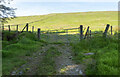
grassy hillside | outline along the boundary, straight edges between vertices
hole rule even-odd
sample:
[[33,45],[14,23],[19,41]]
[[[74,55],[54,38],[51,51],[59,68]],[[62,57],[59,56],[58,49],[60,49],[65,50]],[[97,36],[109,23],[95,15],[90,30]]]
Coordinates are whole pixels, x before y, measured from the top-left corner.
[[[19,28],[20,31],[25,25],[25,22],[26,23],[33,22],[34,22],[34,23],[31,23],[29,28],[31,31],[31,26],[33,26],[34,24],[35,28],[35,29],[40,28],[43,30],[58,29],[70,28],[79,27],[79,25],[90,26],[91,29],[94,30],[102,30],[104,29],[106,24],[111,24],[113,26],[113,30],[117,30],[118,24],[118,12],[116,11],[102,11],[104,12],[100,11],[102,12],[87,12],[71,13],[66,13],[50,14],[46,15],[34,16],[18,17],[12,20],[5,24],[5,25],[12,24],[10,25],[20,24],[24,24],[24,25],[20,25]],[[15,29],[15,27],[12,27],[12,29]],[[33,21],[38,21],[36,22]]]
[[[13,35],[15,31],[8,32],[6,30],[2,32],[2,39],[3,37],[2,44],[2,55],[3,63],[2,67],[3,75],[9,75],[15,71],[17,70],[16,74],[20,73],[22,69],[22,74],[28,74],[26,73],[33,74],[42,75],[46,74],[50,75],[55,74],[57,73],[55,60],[54,59],[60,57],[58,56],[64,54],[58,53],[59,49],[61,51],[62,47],[66,46],[67,48],[70,47],[72,51],[66,50],[64,51],[68,51],[72,54],[68,56],[72,56],[71,61],[73,60],[76,64],[81,64],[90,59],[94,61],[93,64],[86,64],[86,68],[87,67],[85,71],[86,75],[118,75],[118,34],[116,33],[111,36],[108,32],[108,38],[102,38],[103,32],[102,32],[105,28],[107,23],[113,26],[113,32],[117,31],[118,23],[118,13],[114,11],[107,11],[105,12],[90,12],[70,13],[63,13],[44,15],[36,16],[32,16],[18,17],[12,20],[5,24],[6,25],[12,25],[21,24],[23,25],[19,25],[19,30],[22,30],[26,23],[31,23],[29,24],[29,28],[30,32],[33,25],[37,31],[37,28],[41,28],[43,30],[64,29],[80,27],[78,26],[83,25],[85,29],[88,25],[89,26],[93,33],[91,37],[80,41],[80,35],[75,33],[79,33],[79,29],[67,30],[46,31],[43,32],[43,35],[41,32],[41,40],[38,40],[36,33],[26,32],[24,32],[18,35],[18,37],[12,38],[10,39],[11,35]],[[84,54],[86,53],[94,53],[94,55],[90,55],[86,56]],[[18,69],[22,66],[22,65],[27,65],[19,71]],[[11,29],[14,30],[16,29],[16,26],[11,26]],[[6,26],[5,29],[9,29]],[[84,33],[82,34],[85,34],[85,30],[83,31]],[[30,69],[32,69],[31,72],[30,71],[29,73]],[[99,34],[94,34],[94,33],[98,33]],[[66,55],[65,53],[64,58]]]

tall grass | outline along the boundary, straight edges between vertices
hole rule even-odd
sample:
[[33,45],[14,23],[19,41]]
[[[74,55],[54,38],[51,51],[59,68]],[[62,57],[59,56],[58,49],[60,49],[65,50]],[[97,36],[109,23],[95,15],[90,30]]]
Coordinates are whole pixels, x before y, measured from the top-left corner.
[[[116,36],[104,38],[100,36],[98,36],[91,39],[87,40],[85,40],[81,41],[75,44],[73,42],[71,45],[73,48],[73,53],[74,57],[73,59],[76,63],[80,64],[80,63],[84,62],[85,59],[87,59],[91,58],[96,61],[95,66],[94,64],[90,65],[88,65],[88,68],[86,70],[86,74],[89,75],[118,75],[119,70],[118,69],[118,39],[117,39],[118,37]],[[94,55],[90,56],[85,56],[84,53],[88,53],[89,52],[95,53]]]
[[[9,75],[11,71],[15,69],[21,65],[27,62],[24,60],[25,55],[26,56],[30,56],[32,53],[37,51],[39,47],[40,48],[43,44],[40,42],[39,42],[35,35],[36,34],[29,33],[25,33],[27,32],[20,34],[19,36],[9,41],[8,42],[6,38],[3,39],[2,44],[3,44],[2,49],[3,47],[2,54],[3,63],[2,67],[3,75]],[[4,32],[4,37],[8,37],[6,36],[13,34],[13,31],[12,33],[6,32]]]

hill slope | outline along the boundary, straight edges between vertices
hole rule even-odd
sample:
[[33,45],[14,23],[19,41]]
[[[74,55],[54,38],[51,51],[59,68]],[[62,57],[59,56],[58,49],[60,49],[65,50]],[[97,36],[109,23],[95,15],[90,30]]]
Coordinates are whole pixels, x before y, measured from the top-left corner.
[[[118,12],[116,11],[100,11],[102,12],[98,11],[100,12],[87,12],[71,13],[62,13],[52,14],[44,15],[36,16],[32,16],[18,17],[10,21],[5,25],[9,24],[14,25],[12,24],[22,24],[32,22],[34,23],[31,23],[30,26],[33,26],[34,25],[36,29],[39,28],[43,29],[41,30],[52,29],[59,29],[68,28],[79,27],[79,25],[89,26],[93,29],[98,29],[98,27],[101,31],[102,30],[104,29],[106,24],[110,24],[112,25],[114,30],[116,30],[118,26]],[[21,27],[26,26],[24,25],[22,26],[22,25],[19,26]],[[37,21],[35,22],[33,21]]]

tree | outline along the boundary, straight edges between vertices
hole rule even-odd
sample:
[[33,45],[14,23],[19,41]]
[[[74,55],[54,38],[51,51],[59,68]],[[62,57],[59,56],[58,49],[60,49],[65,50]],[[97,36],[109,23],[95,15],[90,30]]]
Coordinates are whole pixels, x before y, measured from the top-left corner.
[[0,3],[0,21],[3,26],[5,22],[6,24],[7,22],[7,21],[14,18],[15,16],[15,12],[14,11],[15,9],[7,6],[4,4],[10,4],[11,1],[14,1],[12,0],[1,0]]

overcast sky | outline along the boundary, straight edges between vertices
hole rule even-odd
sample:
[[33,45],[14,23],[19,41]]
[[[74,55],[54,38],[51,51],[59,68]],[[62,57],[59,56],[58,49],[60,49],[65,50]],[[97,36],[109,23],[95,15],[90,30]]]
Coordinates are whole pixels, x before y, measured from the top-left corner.
[[22,16],[37,15],[41,15],[53,13],[61,13],[76,12],[80,12],[95,11],[117,11],[118,9],[118,1],[120,0],[13,0],[9,6],[16,8],[17,8],[16,12],[16,16]]
[[15,2],[118,2],[120,0],[12,0]]

